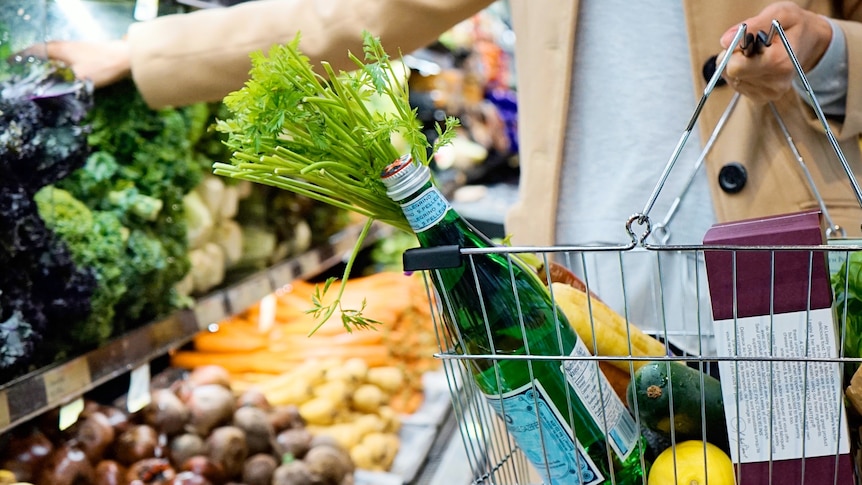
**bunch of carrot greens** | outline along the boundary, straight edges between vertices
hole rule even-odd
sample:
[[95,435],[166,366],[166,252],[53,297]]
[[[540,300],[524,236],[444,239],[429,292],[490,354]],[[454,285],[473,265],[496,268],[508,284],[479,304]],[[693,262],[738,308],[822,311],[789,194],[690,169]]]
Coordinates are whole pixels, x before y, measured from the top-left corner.
[[[409,104],[406,72],[399,72],[377,38],[365,32],[363,36],[364,60],[348,52],[357,70],[336,73],[326,61],[321,63],[322,73],[318,73],[299,48],[300,35],[288,44],[274,46],[266,57],[260,52],[252,54],[250,79],[243,88],[229,95],[223,100],[232,117],[218,121],[217,129],[227,135],[226,143],[233,153],[230,163],[214,163],[215,174],[269,185],[294,192],[324,203],[355,212],[367,218],[344,270],[338,294],[329,304],[324,303],[324,295],[335,279],[329,278],[313,299],[313,308],[309,310],[322,324],[338,310],[345,328],[365,328],[377,322],[362,317],[361,309],[342,309],[340,299],[355,259],[374,221],[380,221],[405,231],[411,231],[400,206],[388,197],[380,178],[383,169],[403,154],[393,140],[399,138],[405,141],[415,161],[427,165],[431,155],[454,138],[459,120],[449,117],[443,127],[438,126],[438,137],[433,146],[429,145],[416,114]],[[390,108],[383,110],[373,108],[383,100]]]

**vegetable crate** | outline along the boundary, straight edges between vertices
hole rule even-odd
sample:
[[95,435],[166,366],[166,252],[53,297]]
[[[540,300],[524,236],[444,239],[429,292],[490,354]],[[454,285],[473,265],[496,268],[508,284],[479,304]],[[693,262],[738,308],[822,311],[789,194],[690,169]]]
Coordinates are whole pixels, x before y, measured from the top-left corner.
[[[405,255],[405,267],[423,269],[443,364],[462,441],[475,484],[581,483],[652,484],[857,484],[855,456],[859,452],[862,372],[854,378],[862,349],[861,283],[862,247],[842,244],[730,246],[726,244],[663,246],[640,243],[625,247],[502,247],[491,250],[462,248],[410,249]],[[542,355],[530,350],[534,337],[530,315],[521,313],[517,302],[529,298],[514,282],[504,290],[515,304],[506,310],[518,327],[520,353],[490,351],[506,337],[495,335],[493,311],[485,309],[486,348],[469,341],[449,323],[460,318],[459,308],[446,308],[447,295],[432,284],[435,275],[459,259],[463,268],[475,267],[476,258],[501,257],[512,265],[529,266],[544,281],[561,320],[573,328],[588,352],[569,351]],[[511,395],[522,382],[507,371],[514,365],[527,369],[527,395],[553,392],[541,374],[555,368],[573,384],[554,413],[579,440],[584,452],[562,457],[552,434],[556,429],[539,399],[506,408],[496,396]],[[597,438],[586,431],[580,408],[588,409],[601,434]],[[572,475],[572,465],[583,468],[580,458],[591,461],[600,474]],[[488,368],[496,375],[491,388],[475,376]],[[481,301],[501,301],[486,288],[475,287]],[[627,474],[620,464],[621,450],[625,463],[635,463],[643,473]],[[820,219],[816,213],[787,215],[791,220]],[[633,424],[627,428],[617,414],[627,413]],[[561,350],[566,345],[558,333],[551,337]],[[613,440],[632,445],[620,450]],[[525,437],[524,428],[532,427],[533,434]]]

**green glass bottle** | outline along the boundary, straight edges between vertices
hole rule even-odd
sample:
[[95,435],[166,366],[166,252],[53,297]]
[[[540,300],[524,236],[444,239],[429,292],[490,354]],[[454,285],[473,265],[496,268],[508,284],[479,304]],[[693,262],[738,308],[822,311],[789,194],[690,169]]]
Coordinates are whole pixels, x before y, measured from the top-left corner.
[[[491,406],[506,423],[507,430],[547,484],[560,485],[645,484],[646,468],[641,456],[643,440],[631,415],[612,389],[594,361],[584,360],[525,359],[463,359]],[[460,266],[429,271],[440,305],[442,318],[461,355],[536,355],[590,355],[564,316],[552,302],[548,290],[533,271],[514,258],[496,252],[463,257]],[[382,177],[389,197],[400,204],[422,247],[458,246],[464,248],[493,248],[494,244],[460,217],[432,182],[429,169],[406,155],[385,168]]]

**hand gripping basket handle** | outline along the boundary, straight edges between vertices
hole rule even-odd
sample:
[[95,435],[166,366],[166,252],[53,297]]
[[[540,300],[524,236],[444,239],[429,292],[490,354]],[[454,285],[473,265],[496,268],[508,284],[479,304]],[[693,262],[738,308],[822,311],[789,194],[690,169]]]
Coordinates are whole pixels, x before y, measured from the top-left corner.
[[[773,20],[768,34],[760,32],[755,36],[747,34],[747,27],[745,23],[741,23],[730,45],[740,46],[745,56],[758,54],[760,48],[771,45],[775,33],[780,38],[808,97],[818,119],[853,188],[858,203],[862,208],[862,191],[832,131],[795,54],[792,49],[783,29],[777,20]],[[642,211],[631,216],[626,223],[626,229],[632,239],[632,243],[643,246],[652,229],[649,214],[680,155],[710,94],[718,84],[734,49],[728,49],[724,54],[704,89],[703,93],[691,117],[649,198]],[[668,236],[667,227],[705,158],[737,103],[740,95],[735,93],[706,143],[681,193],[673,202],[664,220],[655,227],[660,230],[663,242],[667,242]],[[770,108],[794,156],[800,165],[828,225],[827,236],[835,234],[843,235],[844,230],[833,222],[823,199],[816,187],[806,166],[774,104],[770,102]],[[644,226],[643,232],[639,237],[633,230],[634,223]]]

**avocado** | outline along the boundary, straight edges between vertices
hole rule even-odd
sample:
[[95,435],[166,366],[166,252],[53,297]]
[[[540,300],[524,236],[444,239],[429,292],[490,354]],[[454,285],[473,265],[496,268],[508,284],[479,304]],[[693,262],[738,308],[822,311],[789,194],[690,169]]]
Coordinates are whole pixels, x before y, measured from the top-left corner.
[[729,444],[726,427],[724,407],[720,382],[715,378],[681,362],[669,361],[651,361],[636,371],[627,388],[627,406],[639,418],[641,425],[668,438],[673,434],[673,439],[677,442],[688,440],[705,440],[729,453]]

